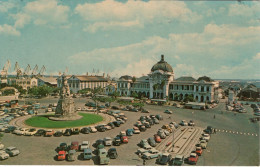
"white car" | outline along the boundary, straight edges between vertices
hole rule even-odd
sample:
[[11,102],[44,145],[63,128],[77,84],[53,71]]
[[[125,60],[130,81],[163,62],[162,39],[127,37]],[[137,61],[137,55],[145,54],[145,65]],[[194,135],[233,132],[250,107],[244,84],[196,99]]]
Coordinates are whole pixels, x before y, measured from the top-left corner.
[[11,156],[15,156],[21,153],[20,152],[16,147],[14,147],[10,146],[12,147],[7,147],[5,151],[8,155],[9,153],[9,156],[13,157]]
[[23,134],[26,136],[32,136],[38,131],[34,128],[32,128],[30,129]]
[[111,146],[112,144],[112,138],[110,137],[105,137],[104,140],[104,145],[107,146]]
[[83,141],[81,145],[80,150],[83,151],[85,149],[89,148],[90,144],[90,142],[88,141]]
[[7,154],[4,150],[0,150],[0,160],[4,160],[9,158],[9,154]]
[[77,111],[81,111],[81,107],[79,107],[78,106]]
[[3,145],[0,141],[0,149],[1,151],[4,147],[4,143]]
[[87,107],[83,107],[82,109],[83,111],[87,111]]
[[168,135],[169,137],[170,133],[169,131],[165,129],[165,130],[162,131],[164,132],[167,137]]
[[141,148],[137,150],[137,154],[141,154],[141,155],[149,151],[149,150],[142,148]]
[[111,130],[112,129],[111,126],[105,125],[103,126],[107,129],[105,130]]
[[207,144],[206,140],[201,140],[200,143],[200,145],[202,149],[206,149],[207,145]]
[[126,136],[126,132],[125,131],[121,131],[119,135],[122,136]]
[[25,133],[26,132],[30,130],[27,128],[20,128],[18,129],[13,131],[14,134],[19,135],[24,135]]
[[96,133],[97,131],[97,130],[94,126],[90,126],[90,129],[92,133]]
[[201,135],[203,136],[203,138],[208,142],[210,138],[210,135],[205,133]]
[[134,128],[134,132],[132,133],[136,134],[140,134],[140,129],[139,131],[138,127],[134,127],[133,130]]

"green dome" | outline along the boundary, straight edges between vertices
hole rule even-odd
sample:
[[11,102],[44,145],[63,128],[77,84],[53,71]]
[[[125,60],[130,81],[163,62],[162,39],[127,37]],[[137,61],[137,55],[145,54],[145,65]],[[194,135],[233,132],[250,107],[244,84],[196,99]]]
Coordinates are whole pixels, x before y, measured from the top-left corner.
[[170,65],[165,61],[164,60],[164,55],[161,55],[161,60],[152,67],[151,71],[153,72],[157,70],[161,70],[165,72],[173,72],[173,70],[171,66],[172,65]]

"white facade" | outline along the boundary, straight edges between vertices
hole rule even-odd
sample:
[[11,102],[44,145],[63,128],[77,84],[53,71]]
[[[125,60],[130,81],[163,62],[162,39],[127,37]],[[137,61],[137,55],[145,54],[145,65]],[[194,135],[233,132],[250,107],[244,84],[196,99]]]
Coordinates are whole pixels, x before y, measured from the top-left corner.
[[146,76],[141,77],[136,79],[134,83],[132,76],[122,76],[117,82],[117,90],[121,96],[130,96],[134,92],[145,97],[152,99],[164,99],[168,98],[171,100],[184,100],[186,96],[191,96],[198,102],[210,102],[215,101],[219,99],[219,90],[218,92],[219,82],[212,80],[208,77],[204,76],[197,79],[197,80],[191,77],[181,77],[175,80],[174,75],[172,68],[168,63],[164,61],[164,57],[163,54],[160,61],[152,67],[151,72]]
[[8,78],[7,80],[7,84],[10,85],[11,85],[15,84],[23,87],[23,89],[29,90],[28,89],[38,85],[38,80],[35,78],[18,78],[20,79],[14,78]]

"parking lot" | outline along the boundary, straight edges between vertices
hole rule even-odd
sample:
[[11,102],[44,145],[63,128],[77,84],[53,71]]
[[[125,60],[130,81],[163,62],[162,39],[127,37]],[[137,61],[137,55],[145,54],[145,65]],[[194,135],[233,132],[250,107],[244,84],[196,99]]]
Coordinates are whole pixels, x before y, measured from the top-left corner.
[[[220,130],[215,134],[213,134],[208,144],[207,148],[199,159],[197,165],[203,166],[236,165],[242,166],[255,165],[259,165],[259,123],[251,123],[248,119],[252,117],[252,110],[249,106],[245,106],[247,113],[239,114],[235,115],[231,112],[226,112],[224,103],[221,103],[215,108],[204,111],[200,110],[193,110],[176,108],[172,106],[166,106],[146,105],[145,108],[151,112],[149,113],[142,113],[138,112],[122,111],[127,116],[128,120],[126,123],[119,127],[105,132],[100,132],[88,134],[82,134],[69,136],[55,137],[18,136],[6,133],[1,142],[6,146],[15,146],[20,150],[21,154],[19,155],[0,162],[1,165],[86,165],[98,165],[97,157],[94,157],[93,160],[83,161],[78,156],[78,160],[72,162],[64,161],[57,161],[54,159],[57,154],[55,150],[58,145],[62,142],[69,144],[73,141],[77,141],[81,142],[87,139],[92,144],[98,139],[102,139],[106,137],[110,137],[114,138],[120,131],[132,128],[134,123],[138,120],[141,115],[159,114],[163,115],[164,119],[150,128],[140,134],[135,134],[129,138],[129,143],[118,146],[111,146],[116,148],[119,155],[117,159],[110,160],[110,165],[142,165],[142,161],[135,153],[139,147],[137,145],[142,139],[146,139],[153,136],[159,128],[163,125],[173,121],[178,123],[182,120],[194,120],[196,127],[200,127],[205,128],[209,125]],[[57,98],[45,98],[38,101],[43,105],[47,105],[50,103],[57,103]],[[83,98],[78,98],[74,100],[77,107],[83,107],[87,99]],[[147,165],[159,165],[155,163],[155,159],[147,160]],[[168,109],[174,112],[170,115],[162,112],[167,109]],[[76,155],[80,155],[79,151]],[[215,120],[213,117],[215,114]],[[91,147],[93,151],[95,149]]]

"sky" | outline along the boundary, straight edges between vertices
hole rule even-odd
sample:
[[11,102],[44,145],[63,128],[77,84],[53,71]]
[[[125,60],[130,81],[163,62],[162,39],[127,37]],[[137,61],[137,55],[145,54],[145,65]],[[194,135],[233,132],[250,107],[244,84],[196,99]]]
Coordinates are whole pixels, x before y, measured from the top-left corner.
[[155,63],[159,61],[162,54],[167,62],[173,67],[175,78],[183,76],[192,76],[196,78],[206,75],[212,78],[225,79],[260,79],[260,2],[256,1],[168,1],[132,1],[100,0],[94,1],[84,0],[0,0],[0,68],[2,69],[8,59],[11,63],[10,74],[14,73],[15,62],[18,62],[23,71],[29,63],[32,69],[37,63],[40,69],[43,65],[47,68],[45,74],[56,75],[60,72],[64,72],[68,68],[68,74],[78,74],[95,73],[100,75],[104,72],[110,76],[119,77],[123,75],[140,76],[148,74]]

